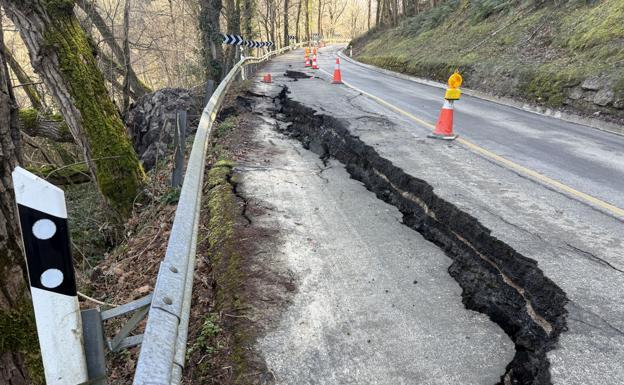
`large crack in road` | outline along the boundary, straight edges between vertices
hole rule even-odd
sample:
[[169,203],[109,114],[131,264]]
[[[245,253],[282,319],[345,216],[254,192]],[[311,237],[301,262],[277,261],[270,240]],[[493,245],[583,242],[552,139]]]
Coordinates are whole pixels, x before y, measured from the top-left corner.
[[285,86],[278,97],[274,99],[276,118],[284,123],[279,125],[287,134],[301,142],[304,147],[316,153],[323,159],[331,156],[344,164],[351,177],[361,182],[380,199],[397,207],[403,216],[403,224],[417,231],[444,251],[454,261],[447,271],[462,287],[462,302],[466,308],[485,314],[505,331],[515,345],[515,354],[498,384],[551,384],[547,352],[555,348],[559,335],[566,330],[566,294],[540,270],[536,261],[525,257],[497,238],[475,218],[435,194],[432,185],[407,173],[378,154],[375,150],[348,131],[348,122],[325,115],[288,98],[288,91]]

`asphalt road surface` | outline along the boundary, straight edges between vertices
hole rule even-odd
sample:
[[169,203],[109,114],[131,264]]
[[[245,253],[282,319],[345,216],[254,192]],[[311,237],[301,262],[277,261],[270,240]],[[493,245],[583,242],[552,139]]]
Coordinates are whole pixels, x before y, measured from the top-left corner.
[[[295,278],[297,288],[295,296],[276,329],[261,339],[259,345],[278,384],[309,385],[385,384],[474,385],[496,383],[514,354],[513,344],[501,329],[484,315],[465,309],[461,301],[461,288],[446,271],[451,261],[442,251],[402,224],[397,209],[379,200],[358,182],[350,178],[342,165],[334,160],[325,165],[316,154],[303,149],[299,143],[273,131],[274,121],[265,117],[265,121],[256,124],[260,149],[248,156],[252,161],[240,165],[242,194],[250,201],[265,208],[265,214],[252,219],[255,224],[278,229],[282,235],[279,248],[266,253],[280,259]],[[262,112],[262,107],[256,106],[255,112]],[[277,96],[275,90],[267,95]]]
[[[603,132],[595,129],[465,95],[455,105],[455,131],[462,137],[492,152],[582,192],[624,209],[624,136]],[[401,79],[360,66],[343,59],[341,63],[343,79],[349,83],[429,122],[435,124],[443,101],[444,89]],[[332,74],[338,46],[319,50],[319,66]],[[414,131],[421,135],[431,132],[430,128],[414,124]]]
[[[257,345],[280,384],[400,384],[494,384],[510,357],[509,343],[495,326],[490,329],[482,319],[460,308],[459,288],[447,279],[445,254],[400,223],[398,213],[350,178],[339,164],[332,160],[328,169],[296,141],[263,129],[259,129],[259,138],[272,150],[258,159],[268,166],[261,172],[246,172],[241,186],[248,198],[266,202],[275,212],[263,220],[272,221],[284,232],[284,243],[274,251],[294,272],[299,285],[295,298],[276,329],[269,332]],[[624,374],[624,256],[624,224],[617,216],[594,207],[573,194],[549,186],[490,159],[460,143],[425,138],[429,131],[405,114],[344,85],[331,85],[329,74],[304,68],[302,50],[275,58],[261,72],[272,72],[274,85],[256,84],[253,92],[274,98],[282,87],[289,87],[289,98],[317,111],[348,123],[348,132],[374,148],[379,154],[409,174],[429,182],[436,194],[478,219],[492,234],[525,256],[538,262],[538,267],[568,295],[567,331],[560,336],[558,345],[548,353],[553,385],[620,384]],[[472,98],[463,98],[456,118],[459,133],[487,149],[602,200],[623,206],[622,154],[621,137]],[[435,121],[444,91],[385,76],[343,61],[343,78],[369,93],[385,89],[383,97],[421,119]],[[331,71],[335,59],[331,49],[321,50],[321,67]],[[308,79],[294,79],[283,76],[288,69],[313,75]],[[551,165],[547,160],[561,151],[568,157]],[[491,128],[472,136],[473,123]],[[481,113],[466,113],[467,105],[479,106]],[[256,110],[259,115],[272,116],[268,110]]]

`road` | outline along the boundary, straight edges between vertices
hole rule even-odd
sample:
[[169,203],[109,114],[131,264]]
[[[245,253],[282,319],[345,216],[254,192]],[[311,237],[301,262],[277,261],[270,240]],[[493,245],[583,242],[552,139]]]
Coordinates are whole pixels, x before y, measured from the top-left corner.
[[[271,104],[255,105],[254,112],[264,114],[264,120],[255,121],[257,149],[249,153],[236,170],[242,175],[240,187],[246,199],[264,208],[264,213],[251,218],[255,225],[278,230],[282,234],[278,249],[266,251],[288,269],[297,283],[296,295],[277,328],[261,339],[259,345],[278,384],[341,384],[384,384],[476,385],[496,382],[513,356],[513,344],[501,329],[482,314],[466,310],[461,303],[461,289],[447,272],[451,260],[439,249],[400,223],[400,214],[396,208],[378,200],[359,183],[350,178],[342,165],[335,160],[325,164],[313,153],[302,148],[299,143],[273,130],[276,121],[270,118]],[[279,89],[268,90],[264,89],[253,90],[275,97]]]
[[[624,210],[624,136],[604,132],[584,126],[544,116],[474,97],[464,95],[461,100],[455,103],[455,131],[463,138],[516,163]],[[378,97],[434,125],[442,104],[444,91],[439,88],[398,78],[343,60],[341,64],[343,79],[355,87]],[[332,73],[338,46],[320,50],[319,62],[322,69]],[[430,128],[414,123],[414,132],[423,136],[430,132]]]
[[[302,149],[300,143],[281,134],[276,137],[295,150],[277,149],[261,175],[243,178],[242,188],[249,196],[262,201],[287,218],[278,222],[286,241],[272,253],[293,269],[300,285],[292,304],[276,329],[271,331],[257,344],[281,384],[345,384],[493,383],[491,371],[480,371],[465,381],[457,381],[479,357],[488,356],[492,341],[472,340],[467,346],[474,358],[453,355],[420,355],[420,349],[432,349],[427,328],[434,325],[455,333],[458,329],[440,321],[443,308],[449,310],[448,317],[465,317],[455,304],[462,299],[443,296],[435,304],[435,315],[427,313],[433,304],[424,298],[449,292],[440,272],[447,274],[444,264],[422,270],[419,263],[428,264],[437,256],[448,263],[445,255],[429,248],[433,243],[423,243],[419,232],[404,233],[399,215],[352,179],[366,158],[347,166],[348,175],[333,159],[321,176],[328,178],[321,183],[283,171],[289,169],[313,170],[311,163],[304,164],[292,153],[311,162],[315,155]],[[408,175],[428,182],[436,195],[476,219],[496,237],[522,255],[536,261],[538,269],[567,295],[566,331],[561,334],[556,345],[547,355],[553,385],[619,384],[624,376],[624,297],[623,222],[611,213],[587,203],[582,199],[501,164],[460,143],[425,138],[429,130],[417,124],[413,118],[435,121],[441,102],[431,99],[431,112],[423,106],[427,98],[421,100],[406,89],[422,86],[403,80],[382,78],[375,72],[343,63],[343,78],[368,93],[395,83],[383,96],[385,103],[344,85],[332,85],[327,73],[303,68],[302,50],[273,59],[262,71],[273,73],[274,85],[255,84],[253,92],[273,101],[284,86],[288,88],[287,98],[345,125],[347,132]],[[576,184],[570,176],[596,164],[605,174],[613,166],[617,171],[594,183],[613,181],[613,190],[620,191],[622,167],[613,163],[622,153],[612,149],[622,142],[619,137],[579,126],[578,137],[563,122],[479,100],[484,113],[472,117],[496,129],[496,123],[487,119],[487,113],[498,116],[519,115],[514,121],[536,121],[566,137],[561,143],[577,143],[586,150],[576,156],[570,144],[564,146],[576,171],[569,171],[562,162],[548,173],[538,167],[548,159],[525,161],[534,150],[532,142],[546,138],[553,147],[557,141],[555,134],[539,135],[518,122],[514,132],[523,132],[524,147],[505,134],[477,145],[547,176],[576,190],[619,205],[617,193],[600,195],[593,184]],[[387,283],[396,282],[389,291],[396,293],[390,302],[366,290],[366,271],[373,271]],[[417,297],[404,282],[410,274],[438,283]],[[382,355],[349,339],[362,331],[385,344],[377,346]],[[333,49],[321,50],[321,68],[333,68]],[[399,105],[408,115],[387,104],[402,92],[410,101]],[[508,346],[493,332],[496,347],[508,358]],[[337,333],[336,319],[354,327],[348,333]],[[330,121],[312,119],[311,129],[323,130]],[[296,79],[284,75],[287,70],[306,73],[312,77]],[[270,119],[277,117],[271,107],[254,111]],[[460,112],[456,118],[461,136],[468,130]],[[399,187],[389,185],[376,192],[378,197],[383,197]],[[362,319],[386,315],[381,323],[363,324]],[[440,351],[453,351],[453,344],[442,338]],[[498,150],[519,145],[520,156]],[[357,85],[348,71],[363,72]],[[596,159],[588,163],[586,153],[595,151]],[[321,373],[324,378],[310,377],[311,373]],[[296,340],[302,336],[314,337],[306,341]],[[428,89],[440,97],[440,89]],[[499,361],[489,368],[502,368]],[[279,143],[272,137],[263,142]],[[298,225],[287,220],[296,216]],[[415,304],[415,312],[406,309]],[[275,123],[287,128],[289,123]],[[477,330],[487,330],[480,323]],[[477,136],[466,139],[478,142]],[[411,192],[401,191],[408,198]]]

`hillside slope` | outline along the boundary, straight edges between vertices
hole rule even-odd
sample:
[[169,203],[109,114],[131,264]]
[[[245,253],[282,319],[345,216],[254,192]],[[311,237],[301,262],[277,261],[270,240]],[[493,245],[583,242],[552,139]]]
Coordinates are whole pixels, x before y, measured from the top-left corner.
[[591,115],[618,123],[624,123],[624,0],[599,0],[590,5],[578,0],[562,1],[549,1],[483,0],[448,0],[441,6],[402,21],[397,27],[372,30],[352,42],[355,57],[360,61],[402,73],[443,81],[457,68],[464,77],[464,86],[500,96],[510,97],[583,115]]

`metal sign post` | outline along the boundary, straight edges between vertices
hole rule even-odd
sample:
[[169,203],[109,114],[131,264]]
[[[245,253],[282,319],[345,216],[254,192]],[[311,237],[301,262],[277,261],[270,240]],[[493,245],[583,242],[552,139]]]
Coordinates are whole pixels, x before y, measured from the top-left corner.
[[37,329],[46,381],[47,385],[76,385],[87,381],[88,377],[82,330],[81,317],[78,300],[70,244],[64,192],[55,186],[17,166],[12,174],[27,265]]
[[172,175],[172,187],[181,187],[183,181],[185,150],[186,131],[187,121],[187,114],[186,110],[178,110],[174,134],[174,165]]

